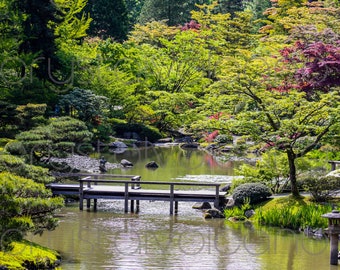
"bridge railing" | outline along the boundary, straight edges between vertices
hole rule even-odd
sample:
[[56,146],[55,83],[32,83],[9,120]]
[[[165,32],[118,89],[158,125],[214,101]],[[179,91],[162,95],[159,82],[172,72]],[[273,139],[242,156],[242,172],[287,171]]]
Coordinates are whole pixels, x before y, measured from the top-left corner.
[[[123,180],[101,179],[97,178],[103,175],[91,176],[87,176],[79,180],[80,185],[79,189],[80,205],[80,210],[84,209],[83,208],[84,191],[85,183],[87,188],[91,188],[91,182],[95,185],[99,183],[124,184],[124,188],[125,212],[128,212],[129,189],[129,185],[131,185],[131,189],[140,189],[142,185],[165,185],[169,186],[170,192],[169,191],[170,210],[170,214],[173,214],[173,204],[175,201],[175,210],[177,210],[177,203],[178,203],[175,199],[175,186],[190,186],[215,187],[215,198],[214,205],[218,208],[220,198],[220,194],[219,192],[221,183],[200,183],[178,182],[174,182],[152,181],[140,181],[141,177],[139,176],[115,175],[104,175],[110,178],[114,177],[119,178],[130,178],[130,180]],[[135,183],[138,182],[138,184]]]

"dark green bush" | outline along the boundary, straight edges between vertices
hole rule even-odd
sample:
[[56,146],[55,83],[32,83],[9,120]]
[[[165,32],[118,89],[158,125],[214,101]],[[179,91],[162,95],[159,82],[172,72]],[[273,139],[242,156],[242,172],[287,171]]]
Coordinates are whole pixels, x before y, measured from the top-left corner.
[[113,125],[113,132],[114,130],[116,136],[120,137],[124,137],[124,133],[125,134],[129,132],[134,132],[138,134],[141,140],[142,140],[146,139],[151,142],[155,142],[162,137],[161,133],[159,132],[157,128],[145,125],[137,124],[131,124],[117,123]]
[[213,140],[217,143],[231,143],[233,142],[233,138],[232,135],[222,134],[219,135]]
[[11,142],[12,140],[8,138],[0,138],[0,147],[4,147],[7,143]]
[[301,180],[302,182],[303,188],[311,194],[313,200],[317,202],[324,202],[329,200],[336,196],[337,192],[340,188],[340,179],[333,176],[321,176],[321,177],[316,174],[314,176],[312,175]]
[[23,159],[19,158],[19,157],[7,154],[0,154],[0,173],[3,172],[10,172],[16,175],[23,177],[29,178],[38,183],[44,183],[44,184],[52,182],[54,179],[53,177],[49,175],[49,173],[48,169],[37,166],[26,164]]
[[270,196],[271,196],[271,193],[269,188],[263,184],[259,183],[247,183],[239,186],[234,190],[233,195],[232,195],[236,205],[241,205],[248,200],[250,204],[253,204],[258,203],[264,201]]
[[6,144],[5,149],[5,150],[14,155],[23,155],[27,154],[26,150],[22,142],[14,140]]

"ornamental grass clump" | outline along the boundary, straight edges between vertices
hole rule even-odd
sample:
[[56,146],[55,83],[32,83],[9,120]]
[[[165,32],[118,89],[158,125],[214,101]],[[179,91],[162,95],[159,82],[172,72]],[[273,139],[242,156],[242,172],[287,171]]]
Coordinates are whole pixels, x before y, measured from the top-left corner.
[[331,211],[332,209],[331,205],[306,204],[306,205],[295,207],[297,206],[282,205],[279,207],[275,207],[266,210],[261,207],[256,210],[255,220],[256,220],[262,225],[274,226],[279,227],[295,230],[303,229],[308,227],[313,228],[323,228],[327,227],[327,219],[320,217],[324,214]]

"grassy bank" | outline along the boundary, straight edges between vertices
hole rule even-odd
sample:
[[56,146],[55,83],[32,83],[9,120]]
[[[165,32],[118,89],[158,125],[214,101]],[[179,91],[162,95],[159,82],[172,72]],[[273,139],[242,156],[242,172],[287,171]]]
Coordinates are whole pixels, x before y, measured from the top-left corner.
[[230,218],[233,220],[246,220],[245,211],[251,209],[255,209],[255,214],[249,219],[261,225],[285,228],[295,230],[299,230],[309,228],[316,229],[328,227],[328,219],[321,217],[324,214],[332,211],[332,206],[339,206],[338,202],[326,203],[321,204],[310,201],[310,197],[305,197],[295,198],[291,196],[285,196],[283,197],[273,198],[262,203],[254,206],[249,205],[249,203],[244,204],[241,208],[235,207],[224,211],[225,215],[227,219]]
[[254,219],[263,225],[287,228],[295,230],[307,228],[307,227],[314,228],[323,228],[327,227],[328,223],[327,219],[320,217],[324,214],[332,211],[332,206],[330,203],[324,204],[319,204],[311,202],[308,197],[294,198],[290,196],[285,196],[287,197],[276,198],[269,201],[256,208]]
[[0,252],[0,266],[6,267],[8,269],[62,269],[56,266],[59,259],[59,256],[57,252],[28,241],[24,241],[20,242],[16,242],[12,244],[14,248],[10,251],[6,252]]

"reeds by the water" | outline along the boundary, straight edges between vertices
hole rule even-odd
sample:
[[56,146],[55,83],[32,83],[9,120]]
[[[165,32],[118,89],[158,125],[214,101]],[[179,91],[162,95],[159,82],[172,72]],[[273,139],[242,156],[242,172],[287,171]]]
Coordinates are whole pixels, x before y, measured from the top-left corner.
[[313,228],[326,228],[328,224],[328,220],[326,218],[320,217],[324,214],[332,211],[332,205],[308,204],[296,207],[277,207],[265,210],[264,211],[261,207],[256,210],[256,214],[254,217],[260,224],[265,225],[278,227],[287,228],[295,230],[303,229],[308,227]]

